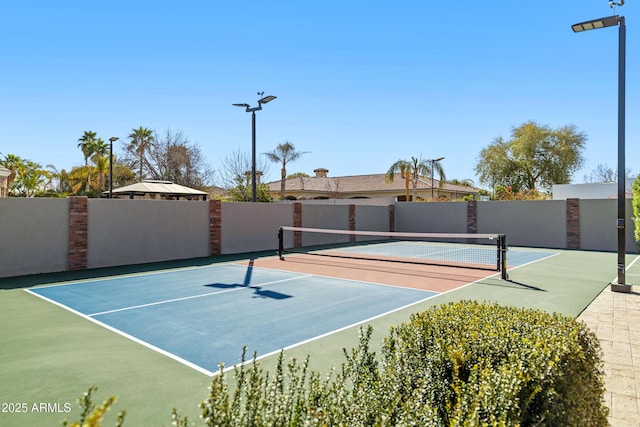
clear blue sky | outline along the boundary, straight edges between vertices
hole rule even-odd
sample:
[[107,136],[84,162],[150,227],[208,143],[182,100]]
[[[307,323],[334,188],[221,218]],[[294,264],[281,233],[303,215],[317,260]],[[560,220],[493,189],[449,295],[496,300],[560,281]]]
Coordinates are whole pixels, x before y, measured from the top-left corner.
[[[574,34],[570,24],[612,14],[606,0],[452,2],[408,1],[286,1],[276,0],[95,1],[4,0],[0,6],[0,152],[67,169],[84,162],[76,143],[86,129],[94,131],[105,140],[114,135],[125,141],[132,128],[143,126],[162,132],[168,128],[182,131],[198,145],[216,170],[224,157],[235,151],[251,152],[251,115],[231,103],[256,103],[258,90],[279,97],[257,114],[257,152],[263,153],[288,140],[307,155],[289,166],[288,171],[312,173],[314,167],[328,168],[331,176],[382,173],[397,159],[446,157],[442,164],[449,178],[476,180],[474,170],[479,152],[498,136],[509,137],[512,128],[530,120],[554,127],[573,124],[588,135],[585,167],[573,177],[578,183],[600,163],[617,166],[617,27]],[[627,167],[640,173],[640,82],[638,54],[640,47],[640,6],[638,0],[630,0],[616,11],[627,19]],[[271,165],[268,179],[279,179],[279,166]]]

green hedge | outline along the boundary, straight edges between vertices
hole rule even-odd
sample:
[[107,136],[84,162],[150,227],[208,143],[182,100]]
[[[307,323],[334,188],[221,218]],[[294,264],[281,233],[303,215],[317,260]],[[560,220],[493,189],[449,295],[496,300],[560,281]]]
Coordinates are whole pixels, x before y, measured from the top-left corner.
[[[413,315],[410,322],[392,329],[383,346],[381,371],[384,376],[384,393],[397,396],[418,410],[425,424],[462,426],[471,425],[530,425],[571,426],[606,425],[608,410],[604,404],[603,364],[598,339],[583,324],[557,314],[471,302],[458,302]],[[397,418],[401,421],[404,416],[400,410]]]

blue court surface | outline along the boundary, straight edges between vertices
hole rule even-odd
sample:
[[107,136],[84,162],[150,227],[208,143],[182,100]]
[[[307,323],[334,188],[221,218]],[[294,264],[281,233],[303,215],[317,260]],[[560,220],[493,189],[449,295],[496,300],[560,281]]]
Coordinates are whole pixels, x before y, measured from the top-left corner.
[[247,346],[249,356],[255,351],[259,357],[287,348],[368,320],[433,297],[435,292],[290,272],[258,268],[251,266],[231,263],[63,283],[29,289],[28,291],[178,360],[208,375],[216,371],[220,362],[228,367],[239,362],[243,346]]

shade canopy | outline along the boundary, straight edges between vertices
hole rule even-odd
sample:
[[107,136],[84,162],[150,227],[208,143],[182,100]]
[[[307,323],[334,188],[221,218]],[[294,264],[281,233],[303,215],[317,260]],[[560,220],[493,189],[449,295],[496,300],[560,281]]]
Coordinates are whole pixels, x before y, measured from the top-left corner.
[[135,196],[160,195],[167,197],[174,197],[178,198],[183,197],[201,197],[204,201],[209,193],[174,183],[170,181],[152,180],[142,180],[144,181],[123,187],[111,190],[114,195],[129,195],[131,199]]

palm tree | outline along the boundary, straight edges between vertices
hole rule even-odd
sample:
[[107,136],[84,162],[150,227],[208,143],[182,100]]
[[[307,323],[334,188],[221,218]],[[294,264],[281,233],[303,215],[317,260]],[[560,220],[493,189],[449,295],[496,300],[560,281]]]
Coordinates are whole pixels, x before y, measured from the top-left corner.
[[283,143],[278,145],[274,151],[264,153],[271,162],[282,164],[281,172],[280,191],[280,199],[284,199],[285,195],[286,167],[288,162],[294,161],[298,159],[307,152],[302,152],[296,151],[293,142],[286,141]]
[[[78,148],[80,148],[84,156],[85,162],[85,168],[89,169],[88,168],[88,161],[95,152],[95,143],[96,133],[91,131],[85,131],[82,137],[78,139]],[[88,192],[90,191],[90,174],[87,174],[87,179],[85,191]]]
[[393,164],[387,172],[385,179],[389,182],[393,182],[395,172],[400,172],[402,177],[405,179],[405,188],[407,200],[409,199],[408,194],[408,185],[410,180],[412,185],[413,201],[417,201],[417,188],[419,180],[422,175],[424,177],[429,176],[433,180],[436,171],[440,178],[438,186],[440,188],[442,187],[446,178],[443,168],[439,161],[435,161],[423,160],[420,158],[411,157],[411,161],[403,160],[399,160]]
[[409,201],[410,197],[409,194],[410,170],[410,163],[404,160],[398,160],[390,167],[385,176],[385,182],[394,182],[394,177],[396,172],[399,172],[401,176],[405,181],[405,201]]
[[131,140],[127,148],[129,151],[137,153],[139,157],[139,180],[142,180],[143,176],[144,153],[153,143],[155,139],[153,135],[153,131],[147,128],[140,126],[139,129],[132,129],[132,133],[128,136]]
[[103,191],[104,175],[108,168],[108,161],[109,145],[100,138],[98,138],[93,145],[92,149],[93,153],[91,159],[94,163],[96,167],[98,175],[98,191]]
[[10,189],[13,182],[15,180],[18,173],[18,170],[22,168],[24,163],[24,160],[18,156],[13,154],[6,154],[3,160],[0,160],[0,165],[1,165],[10,170],[10,174],[7,178],[7,189]]

